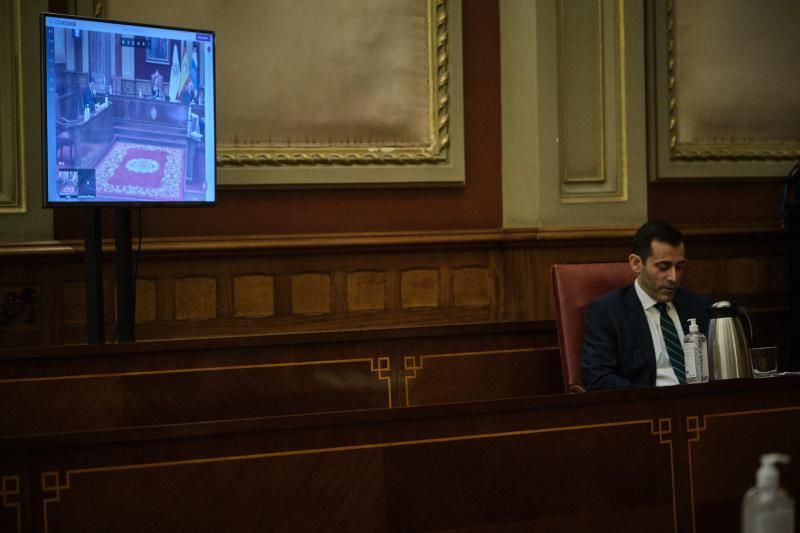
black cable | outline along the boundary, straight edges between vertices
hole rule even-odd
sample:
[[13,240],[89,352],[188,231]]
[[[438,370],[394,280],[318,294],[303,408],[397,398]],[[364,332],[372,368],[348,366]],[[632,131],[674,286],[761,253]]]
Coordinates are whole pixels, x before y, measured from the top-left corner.
[[136,297],[136,287],[138,275],[138,270],[142,241],[142,209],[141,206],[137,208],[138,218],[138,234],[136,254],[134,259],[133,276],[132,303],[134,311],[134,323],[135,321]]

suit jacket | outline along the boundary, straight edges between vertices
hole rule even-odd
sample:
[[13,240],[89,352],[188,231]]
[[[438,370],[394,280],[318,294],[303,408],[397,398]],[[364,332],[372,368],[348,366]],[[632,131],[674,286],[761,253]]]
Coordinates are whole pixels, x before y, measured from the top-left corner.
[[[582,353],[583,384],[587,390],[615,389],[637,387],[654,386],[656,379],[656,355],[646,316],[634,286],[630,285],[607,294],[589,303],[586,314],[586,333]],[[673,301],[684,330],[688,332],[688,318],[696,318],[700,330],[708,336],[710,299],[680,288],[676,291]]]
[[[87,104],[90,108],[91,113],[94,113],[95,109],[95,105],[97,101],[95,94],[90,87],[84,87],[82,90],[82,95],[83,105],[84,109]],[[81,115],[83,112],[83,107],[81,110]]]

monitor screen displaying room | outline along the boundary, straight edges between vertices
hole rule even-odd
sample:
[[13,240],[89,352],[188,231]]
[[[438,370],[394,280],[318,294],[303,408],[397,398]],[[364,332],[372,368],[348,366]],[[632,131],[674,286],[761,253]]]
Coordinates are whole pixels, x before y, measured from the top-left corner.
[[163,205],[213,205],[216,192],[215,139],[214,32],[47,14],[41,14],[44,183],[44,206],[158,204]]

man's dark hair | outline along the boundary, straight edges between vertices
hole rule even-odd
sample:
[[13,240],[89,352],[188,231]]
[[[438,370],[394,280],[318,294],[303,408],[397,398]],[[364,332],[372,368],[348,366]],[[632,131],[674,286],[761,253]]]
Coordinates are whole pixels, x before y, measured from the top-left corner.
[[683,241],[683,236],[681,232],[670,224],[665,222],[654,221],[643,224],[636,232],[633,239],[631,253],[639,256],[644,263],[652,254],[652,241],[656,241],[663,242],[672,246],[679,246]]

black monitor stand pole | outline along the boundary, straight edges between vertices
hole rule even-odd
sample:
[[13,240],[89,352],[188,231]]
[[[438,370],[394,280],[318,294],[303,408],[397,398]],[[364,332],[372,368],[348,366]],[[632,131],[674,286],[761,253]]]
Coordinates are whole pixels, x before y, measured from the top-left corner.
[[780,200],[779,211],[787,236],[789,273],[790,336],[789,340],[790,362],[791,370],[800,370],[800,161],[794,165],[785,180]]
[[787,211],[787,219],[786,228],[788,236],[789,274],[790,337],[789,342],[790,360],[791,370],[800,370],[800,205],[789,205]]
[[129,207],[115,207],[114,212],[116,263],[117,297],[117,334],[119,342],[135,342],[135,299],[132,266],[131,211]]
[[[92,345],[105,343],[102,253],[102,234],[101,213],[99,208],[89,207],[84,209],[85,227],[85,255],[87,334],[87,342]],[[131,210],[126,207],[114,207],[116,282],[116,306],[117,332],[116,339],[120,342],[134,342],[135,301],[132,268]]]
[[104,329],[103,278],[102,265],[102,238],[100,209],[87,206],[84,210],[85,234],[85,260],[86,296],[87,342],[91,344],[101,344],[105,342]]

